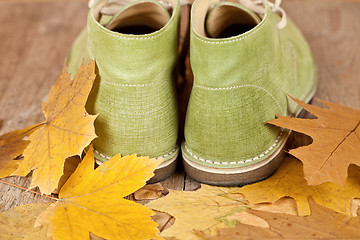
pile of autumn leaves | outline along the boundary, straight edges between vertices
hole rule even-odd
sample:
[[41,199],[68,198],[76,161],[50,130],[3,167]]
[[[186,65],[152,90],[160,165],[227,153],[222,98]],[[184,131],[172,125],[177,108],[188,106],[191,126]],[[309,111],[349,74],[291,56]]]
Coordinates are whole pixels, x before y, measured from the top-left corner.
[[[49,93],[49,102],[42,105],[46,121],[22,130],[13,131],[0,137],[0,178],[15,175],[25,176],[32,171],[32,180],[30,188],[39,187],[40,192],[49,195],[56,190],[59,198],[52,198],[54,203],[23,205],[0,214],[0,239],[89,239],[90,233],[106,239],[204,239],[274,238],[278,239],[301,238],[354,238],[360,236],[360,221],[356,214],[357,207],[355,198],[360,196],[360,168],[349,164],[360,165],[359,151],[360,147],[360,111],[327,102],[323,102],[329,109],[324,109],[306,104],[294,99],[300,105],[317,116],[315,120],[280,117],[269,123],[311,135],[313,144],[289,151],[291,155],[296,156],[301,162],[292,157],[287,157],[279,170],[271,177],[263,181],[242,187],[227,188],[202,185],[200,190],[188,192],[170,190],[169,194],[144,206],[122,198],[143,187],[161,161],[142,157],[117,155],[94,170],[94,158],[92,148],[89,144],[96,136],[93,123],[96,117],[86,113],[85,104],[95,78],[95,61],[82,66],[72,82],[66,68]],[[166,213],[176,221],[173,225],[160,233],[155,222],[150,217],[155,214],[151,209]],[[64,161],[74,161],[78,163],[76,170],[65,178]],[[74,156],[81,156],[84,149],[86,153],[83,159]],[[167,219],[165,225],[171,222]],[[349,211],[352,203],[353,210]]]

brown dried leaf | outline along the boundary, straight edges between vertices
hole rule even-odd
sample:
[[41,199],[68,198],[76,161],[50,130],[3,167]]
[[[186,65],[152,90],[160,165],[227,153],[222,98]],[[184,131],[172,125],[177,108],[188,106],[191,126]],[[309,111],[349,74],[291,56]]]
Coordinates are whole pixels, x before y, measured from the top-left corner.
[[360,166],[359,150],[360,148],[360,111],[333,103],[320,100],[318,100],[329,108],[326,109],[307,104],[299,100],[294,99],[297,103],[305,109],[318,117],[317,119],[303,119],[280,116],[275,119],[268,122],[279,127],[284,127],[311,136],[313,140],[312,144],[291,150],[289,153],[301,160],[304,165],[304,170],[305,178],[310,185],[317,185],[330,181],[340,186],[345,187],[347,176],[348,168],[351,163]]
[[[235,227],[238,222],[249,225],[253,226],[262,227],[264,228],[269,227],[268,223],[264,220],[252,214],[247,211],[237,211],[233,211],[228,213],[222,216],[215,219],[224,223],[228,226]],[[284,213],[293,215],[297,215],[297,203],[293,198],[285,197],[280,199],[274,203],[262,203],[254,205],[249,209],[259,210],[268,212],[279,213]]]
[[135,192],[134,193],[134,198],[137,200],[151,200],[160,198],[162,195],[166,195],[168,194],[168,190],[164,189],[161,184],[162,183],[157,183],[153,184],[148,184],[141,188]]
[[267,221],[271,228],[261,228],[238,223],[235,228],[219,229],[219,234],[216,236],[207,235],[200,231],[195,232],[203,239],[209,240],[214,239],[247,239],[251,238],[266,239],[317,239],[321,238],[332,239],[358,239],[360,235],[360,220],[356,217],[351,217],[341,214],[317,204],[310,198],[309,201],[311,209],[311,216],[302,217],[278,213],[272,213],[255,210],[249,210],[249,212]]

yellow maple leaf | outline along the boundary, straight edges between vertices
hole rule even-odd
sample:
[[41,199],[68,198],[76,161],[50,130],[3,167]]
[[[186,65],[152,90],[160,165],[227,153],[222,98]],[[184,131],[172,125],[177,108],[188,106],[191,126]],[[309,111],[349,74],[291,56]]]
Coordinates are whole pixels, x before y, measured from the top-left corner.
[[268,122],[274,125],[287,128],[308,135],[313,139],[313,143],[309,145],[290,150],[289,153],[302,161],[304,165],[304,170],[305,178],[310,185],[317,185],[329,181],[344,187],[347,177],[348,168],[351,163],[360,166],[359,150],[360,148],[360,111],[333,103],[320,100],[318,100],[329,108],[326,109],[307,104],[299,100],[294,99],[297,103],[305,109],[318,117],[317,119],[302,119],[279,116],[275,119]]
[[215,218],[223,216],[232,211],[246,211],[246,205],[234,196],[229,196],[236,188],[217,187],[205,185],[201,185],[201,189],[194,191],[180,191],[170,190],[168,195],[157,200],[155,200],[146,205],[150,208],[163,212],[166,212],[175,217],[175,222],[173,226],[164,230],[160,235],[164,237],[175,237],[178,239],[184,239],[188,240],[197,239],[199,238],[194,234],[193,229],[200,229],[220,227],[227,227]]
[[148,208],[142,205],[123,198],[141,187],[145,185],[146,181],[152,177],[155,169],[162,161],[145,157],[137,157],[134,155],[122,157],[118,154],[94,170],[94,157],[92,147],[90,147],[89,151],[78,167],[65,184],[60,190],[59,195],[59,200],[53,204],[41,214],[37,220],[37,225],[42,224],[49,224],[49,232],[55,240],[58,239],[64,240],[89,239],[89,231],[100,237],[108,239],[159,239],[157,225],[150,217],[154,212]]
[[63,174],[63,167],[66,158],[76,155],[80,155],[85,147],[89,145],[96,136],[93,123],[96,117],[87,114],[85,110],[85,104],[95,78],[95,62],[93,61],[86,65],[82,64],[73,81],[70,81],[70,76],[65,68],[57,81],[52,87],[49,94],[49,102],[42,104],[46,121],[42,123],[42,127],[38,129],[29,136],[30,143],[24,151],[24,160],[20,163],[19,168],[15,171],[13,175],[18,175],[25,176],[34,169],[30,188],[38,186],[42,193],[49,194],[57,187],[60,178]]
[[0,136],[0,178],[6,177],[13,173],[18,167],[20,160],[13,160],[17,157],[21,155],[29,143],[29,141],[23,139],[34,132],[40,125],[35,125],[24,129],[18,130],[13,131]]
[[336,211],[350,216],[350,201],[356,197],[360,197],[360,169],[355,166],[349,167],[349,175],[344,190],[334,183],[328,182],[316,186],[308,185],[304,178],[304,174],[302,170],[302,163],[292,157],[287,157],[278,171],[272,176],[265,180],[245,186],[235,192],[243,194],[250,203],[255,204],[265,202],[275,202],[282,197],[287,196],[294,198],[297,202],[299,215],[310,215],[310,210],[308,200],[308,196],[311,196],[319,204]]

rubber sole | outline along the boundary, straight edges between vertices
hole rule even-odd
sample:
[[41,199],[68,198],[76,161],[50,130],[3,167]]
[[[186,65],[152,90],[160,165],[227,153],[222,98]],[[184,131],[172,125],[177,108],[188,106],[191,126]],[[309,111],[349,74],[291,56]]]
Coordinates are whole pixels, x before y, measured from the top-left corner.
[[[186,154],[182,153],[184,169],[187,175],[199,182],[219,186],[238,186],[260,181],[272,175],[280,166],[286,154],[284,150],[289,148],[292,142],[290,136],[293,131],[287,130],[284,132],[285,136],[277,150],[268,157],[262,161],[257,163],[242,167],[232,168],[214,168],[198,164],[187,157]],[[307,103],[310,103],[316,91],[316,86],[313,86],[308,93],[308,95],[303,101]],[[302,115],[306,112],[301,107],[295,115],[297,117]]]
[[149,183],[149,184],[159,182],[164,180],[172,175],[175,171],[176,170],[178,153],[174,156],[174,157],[167,161],[162,163],[158,166],[154,172],[154,176],[146,182]]
[[219,169],[203,166],[192,161],[187,158],[183,154],[183,161],[185,172],[192,178],[197,181],[208,184],[212,185],[223,186],[228,186],[243,185],[255,182],[262,180],[266,178],[275,172],[280,166],[286,154],[284,150],[292,143],[286,140],[290,137],[288,131],[287,134],[286,139],[278,149],[268,158],[258,163],[247,166],[231,169]]

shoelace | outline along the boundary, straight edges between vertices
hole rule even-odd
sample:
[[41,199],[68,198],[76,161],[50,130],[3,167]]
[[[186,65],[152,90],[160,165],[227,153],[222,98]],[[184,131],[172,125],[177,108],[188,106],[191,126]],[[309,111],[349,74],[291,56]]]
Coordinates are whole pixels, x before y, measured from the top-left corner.
[[[286,25],[287,23],[286,14],[283,8],[281,7],[280,7],[282,0],[275,0],[275,2],[272,2],[268,1],[268,4],[272,11],[272,12],[279,13],[281,17],[281,19],[277,25],[278,30],[279,29],[283,29]],[[265,14],[265,7],[262,0],[238,0],[239,3],[255,13],[260,14]]]
[[[268,1],[268,5],[272,10],[272,12],[279,13],[281,17],[281,19],[277,25],[278,30],[279,29],[283,29],[286,25],[287,23],[286,14],[283,8],[281,7],[280,7],[282,0],[275,0],[275,2],[272,2]],[[260,14],[265,14],[265,7],[262,0],[238,0],[239,3],[255,13]],[[107,0],[107,6],[101,10],[103,14],[107,15],[111,15],[115,13],[111,5],[115,5],[119,6],[124,5],[127,3],[131,2],[133,0]],[[191,5],[191,0],[180,0],[181,5]],[[97,0],[89,0],[88,4],[90,8]]]

